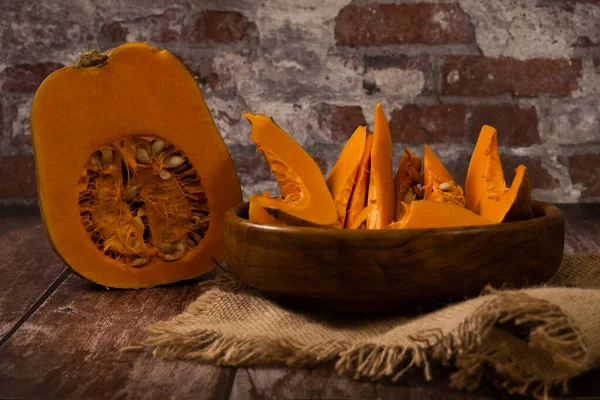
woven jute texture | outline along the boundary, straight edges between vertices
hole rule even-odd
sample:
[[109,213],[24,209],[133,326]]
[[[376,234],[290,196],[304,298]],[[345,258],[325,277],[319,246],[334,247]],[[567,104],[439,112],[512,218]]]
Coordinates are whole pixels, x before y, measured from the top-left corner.
[[220,274],[215,280],[202,283],[204,289],[199,297],[181,314],[169,321],[160,322],[150,326],[147,339],[128,348],[149,351],[163,358],[197,360],[223,366],[245,366],[261,364],[274,364],[298,367],[329,366],[342,375],[357,379],[398,381],[406,371],[412,368],[421,368],[426,379],[430,378],[433,365],[446,366],[452,388],[475,389],[484,374],[502,383],[509,392],[527,393],[544,398],[554,386],[565,391],[568,380],[593,367],[600,365],[600,255],[566,255],[558,273],[546,285],[518,290],[499,290],[487,287],[480,296],[419,316],[357,316],[308,312],[286,308],[241,283],[228,273]]

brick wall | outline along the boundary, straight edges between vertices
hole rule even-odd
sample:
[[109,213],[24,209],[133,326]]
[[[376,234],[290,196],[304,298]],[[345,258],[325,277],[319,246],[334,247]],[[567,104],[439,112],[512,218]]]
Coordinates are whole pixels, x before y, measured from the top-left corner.
[[372,124],[374,105],[380,100],[390,120],[397,163],[402,145],[409,144],[421,153],[424,142],[430,144],[461,182],[481,124],[491,124],[499,129],[501,149],[509,181],[515,166],[522,162],[529,167],[535,198],[556,202],[600,201],[600,1],[533,0],[373,1],[268,0],[257,2],[246,0],[165,0],[95,1],[57,0],[50,2],[7,0],[0,4],[0,199],[35,199],[35,171],[29,134],[29,111],[34,91],[45,76],[57,68],[74,61],[78,51],[94,48],[104,50],[127,41],[143,40],[176,53],[195,75],[235,161],[246,194],[275,187],[268,168],[249,140],[249,124],[240,118],[243,110],[269,113],[315,157],[325,173],[332,165],[342,145],[358,124]]

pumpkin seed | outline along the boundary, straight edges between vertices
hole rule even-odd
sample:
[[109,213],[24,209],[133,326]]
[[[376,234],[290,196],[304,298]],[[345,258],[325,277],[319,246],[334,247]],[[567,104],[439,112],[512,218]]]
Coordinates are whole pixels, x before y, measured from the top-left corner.
[[421,158],[415,156],[410,159],[410,163],[415,169],[418,173],[421,170],[422,166],[422,162]]
[[413,191],[412,187],[409,187],[402,199],[402,203],[403,202],[407,204],[410,204],[413,198]]
[[186,245],[184,242],[180,242],[176,245],[176,249],[173,253],[169,254],[165,254],[164,259],[164,260],[169,261],[173,261],[181,259],[184,256],[187,249]]
[[136,160],[140,163],[144,164],[148,164],[152,163],[152,159],[151,159],[150,155],[146,149],[142,147],[136,147]]
[[422,183],[422,179],[420,173],[411,165],[409,165],[408,168],[409,173],[412,180],[418,183]]
[[161,153],[165,146],[165,142],[160,139],[158,139],[153,142],[152,141],[151,149],[151,153],[153,157],[157,157]]
[[101,159],[97,153],[94,153],[89,159],[89,163],[93,166],[97,166],[101,165]]
[[103,148],[101,151],[101,160],[104,167],[106,168],[112,164],[113,160],[113,149],[111,148]]
[[132,200],[140,194],[141,190],[141,185],[133,185],[135,186],[131,186],[127,195],[124,199],[126,201],[130,201]]
[[132,262],[131,266],[134,267],[140,267],[145,265],[149,263],[150,259],[149,257],[139,257],[135,259]]
[[454,190],[454,185],[451,183],[453,182],[444,182],[439,185],[439,189],[446,192],[449,192]]
[[177,249],[178,248],[174,245],[169,243],[162,243],[157,246],[160,251],[166,254],[170,254],[174,253]]
[[167,180],[171,178],[172,176],[172,174],[168,171],[163,169],[159,171],[159,175],[163,180]]
[[415,185],[412,186],[413,191],[419,199],[423,197],[423,193],[422,188],[419,187]]
[[185,162],[185,158],[177,155],[174,155],[170,157],[165,161],[165,166],[168,168],[175,168],[179,167]]

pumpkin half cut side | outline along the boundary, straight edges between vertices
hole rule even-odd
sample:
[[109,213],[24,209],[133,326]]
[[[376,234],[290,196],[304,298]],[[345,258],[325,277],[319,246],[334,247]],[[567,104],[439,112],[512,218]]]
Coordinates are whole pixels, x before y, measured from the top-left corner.
[[280,191],[280,197],[272,198],[268,192],[256,198],[256,203],[264,208],[277,210],[302,221],[317,225],[334,225],[338,219],[338,215],[336,205],[330,193],[325,180],[319,167],[309,154],[288,134],[275,123],[271,117],[261,114],[244,113],[244,117],[251,123],[251,139],[265,158],[277,180]]
[[482,128],[469,165],[465,186],[467,207],[475,213],[498,222],[504,222],[528,219],[532,218],[530,183],[527,167],[520,165],[516,168],[512,185],[508,189],[504,176],[498,149],[496,129],[485,124]]
[[123,288],[143,288],[193,278],[209,271],[221,257],[221,223],[224,212],[242,201],[241,190],[233,162],[194,79],[179,60],[169,52],[141,43],[128,43],[102,54],[95,51],[82,54],[79,62],[56,71],[47,77],[36,92],[31,111],[31,131],[36,163],[39,200],[46,232],[56,252],[77,274],[106,287]]

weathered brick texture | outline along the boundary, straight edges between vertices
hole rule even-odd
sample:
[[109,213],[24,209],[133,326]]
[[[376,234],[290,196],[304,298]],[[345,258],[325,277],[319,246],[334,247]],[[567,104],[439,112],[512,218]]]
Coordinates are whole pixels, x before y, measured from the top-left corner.
[[0,201],[36,197],[35,176],[29,127],[29,114],[34,93],[43,79],[55,70],[76,60],[78,52],[92,48],[106,50],[128,41],[144,41],[168,49],[181,59],[196,79],[235,161],[245,195],[277,188],[267,165],[249,139],[250,125],[241,115],[243,111],[268,113],[312,154],[325,174],[331,169],[342,146],[359,124],[372,128],[374,106],[380,101],[388,117],[394,144],[394,162],[398,161],[403,145],[409,145],[421,154],[424,144],[430,144],[459,182],[463,182],[473,147],[482,124],[496,126],[506,177],[509,183],[519,162],[528,166],[535,198],[555,202],[600,201],[600,1],[461,0],[436,1],[288,0],[232,0],[222,1],[108,0],[104,2],[9,0],[0,2],[0,131]]

